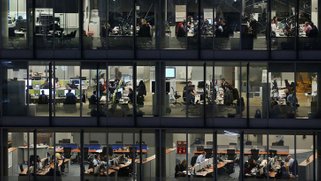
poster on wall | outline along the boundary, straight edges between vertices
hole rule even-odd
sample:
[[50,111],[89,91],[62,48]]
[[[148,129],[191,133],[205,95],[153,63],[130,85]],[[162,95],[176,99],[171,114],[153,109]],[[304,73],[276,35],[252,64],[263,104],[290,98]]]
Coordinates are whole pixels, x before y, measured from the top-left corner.
[[182,21],[186,20],[186,5],[176,5],[175,8],[175,17],[176,17],[175,21],[178,22],[184,22]]

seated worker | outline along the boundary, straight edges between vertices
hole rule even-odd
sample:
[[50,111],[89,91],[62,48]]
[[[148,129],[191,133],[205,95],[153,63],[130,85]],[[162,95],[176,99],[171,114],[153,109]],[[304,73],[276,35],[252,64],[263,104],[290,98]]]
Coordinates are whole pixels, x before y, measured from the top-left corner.
[[176,165],[175,170],[175,177],[184,177],[187,175],[183,172],[186,171],[187,167],[187,161],[184,159],[183,161]]
[[42,89],[49,89],[49,82],[48,78],[47,78],[44,83],[39,87]]
[[296,159],[295,161],[294,157],[293,159],[291,155],[288,155],[287,157],[288,161],[290,176],[291,177],[296,177],[298,174],[298,163]]
[[97,95],[96,93],[98,92],[94,91],[93,92],[93,93],[89,99],[89,105],[96,105],[98,100]]
[[43,89],[41,92],[41,95],[39,95],[38,104],[48,104],[49,100],[48,102],[48,96],[46,95],[45,94]]
[[69,89],[67,95],[66,93],[66,98],[64,102],[64,104],[76,104],[77,99],[75,95],[71,92],[71,89]]
[[196,164],[202,163],[201,162],[205,161],[206,152],[204,151],[197,157]]
[[64,172],[65,167],[64,162],[65,157],[59,153],[57,152],[56,152],[54,157],[55,158],[51,160],[54,160],[57,168],[58,168],[59,164],[59,161],[62,162],[60,166],[60,171],[63,172]]
[[195,98],[195,94],[194,89],[195,91],[195,86],[191,84],[193,83],[190,81],[188,81],[188,83],[184,88],[183,93],[183,97],[184,101],[188,104],[194,104]]

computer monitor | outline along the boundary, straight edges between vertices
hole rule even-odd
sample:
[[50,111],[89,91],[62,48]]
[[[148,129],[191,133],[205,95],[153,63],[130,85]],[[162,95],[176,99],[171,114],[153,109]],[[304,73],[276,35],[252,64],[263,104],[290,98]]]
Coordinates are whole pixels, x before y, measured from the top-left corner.
[[167,79],[176,78],[176,68],[174,67],[166,67],[165,72],[165,76]]
[[[66,95],[69,91],[70,90],[64,90],[64,94]],[[76,90],[75,92],[75,90],[71,90],[71,92],[75,95]]]
[[49,96],[49,89],[40,89],[40,93],[41,95],[43,90],[44,92],[44,94],[48,96]]
[[152,81],[152,93],[155,93],[156,89],[156,85],[155,81]]
[[170,82],[166,82],[166,93],[170,93]]
[[56,93],[58,97],[64,97],[65,95],[64,90],[56,90]]
[[203,81],[199,81],[197,87],[199,88],[203,88],[204,90],[205,86],[205,82]]
[[80,85],[80,79],[70,79],[70,83],[78,86]]

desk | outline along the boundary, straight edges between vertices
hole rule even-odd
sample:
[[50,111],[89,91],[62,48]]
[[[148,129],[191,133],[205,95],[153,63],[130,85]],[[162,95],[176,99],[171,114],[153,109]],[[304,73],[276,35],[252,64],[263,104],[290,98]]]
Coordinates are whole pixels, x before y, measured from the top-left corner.
[[[277,155],[285,156],[289,155],[289,151],[277,151]],[[217,150],[217,154],[227,154],[227,150]],[[268,155],[268,152],[266,151],[259,151],[259,155]],[[200,154],[203,152],[201,151],[195,151],[192,153],[196,154]],[[253,153],[249,152],[244,152],[244,155],[250,155]],[[237,150],[236,149],[235,154],[240,154],[240,152],[241,151]],[[214,154],[214,151],[213,152]]]
[[[98,150],[92,149],[88,150],[89,153],[102,153],[102,149],[96,149]],[[56,147],[56,152],[59,153],[64,153],[64,151],[63,147],[58,147],[57,149]],[[80,153],[81,152],[80,148],[75,148],[70,151],[73,153]]]

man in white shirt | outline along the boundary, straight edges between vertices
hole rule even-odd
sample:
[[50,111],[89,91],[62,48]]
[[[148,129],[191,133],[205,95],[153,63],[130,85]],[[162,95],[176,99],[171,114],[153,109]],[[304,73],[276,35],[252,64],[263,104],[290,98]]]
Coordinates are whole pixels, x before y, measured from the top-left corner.
[[202,163],[201,162],[205,161],[205,158],[206,152],[204,151],[197,157],[196,164]]

